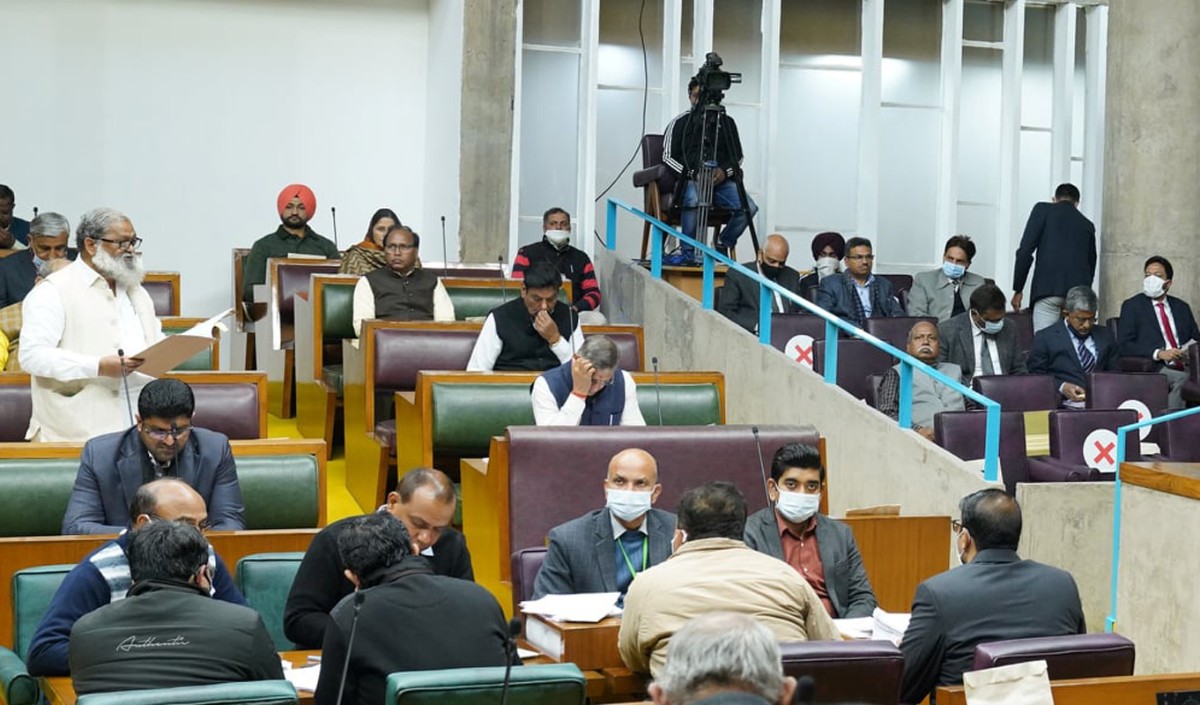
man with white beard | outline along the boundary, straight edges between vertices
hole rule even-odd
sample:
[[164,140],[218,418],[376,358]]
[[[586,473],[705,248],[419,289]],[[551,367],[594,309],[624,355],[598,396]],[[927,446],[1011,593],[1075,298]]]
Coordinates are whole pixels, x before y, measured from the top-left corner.
[[[49,277],[25,298],[21,333],[20,364],[31,375],[32,415],[27,440],[49,442],[83,442],[94,436],[128,428],[127,392],[133,400],[149,378],[135,372],[143,361],[123,355],[133,355],[164,337],[150,297],[141,284],[144,273],[138,248],[141,242],[128,216],[109,208],[95,208],[82,216],[75,231],[79,259]],[[122,385],[123,373],[128,375],[128,392]]]

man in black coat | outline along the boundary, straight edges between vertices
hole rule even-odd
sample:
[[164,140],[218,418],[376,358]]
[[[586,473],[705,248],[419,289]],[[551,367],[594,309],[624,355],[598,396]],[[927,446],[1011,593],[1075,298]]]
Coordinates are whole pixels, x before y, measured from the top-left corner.
[[1082,408],[1086,399],[1087,376],[1095,371],[1119,371],[1119,358],[1117,344],[1111,332],[1105,327],[1096,325],[1097,295],[1088,286],[1077,286],[1067,292],[1065,308],[1066,317],[1063,322],[1040,331],[1035,336],[1027,361],[1027,369],[1030,374],[1048,374],[1054,376],[1067,407]]
[[1200,333],[1190,306],[1184,301],[1167,294],[1173,279],[1173,267],[1165,257],[1152,256],[1144,264],[1143,292],[1128,299],[1122,304],[1117,333],[1121,356],[1135,357],[1153,360],[1157,371],[1168,378],[1170,391],[1169,408],[1180,409],[1184,406],[1181,391],[1190,374],[1185,370],[1188,360],[1187,345],[1200,340]]
[[39,266],[44,261],[68,257],[68,241],[70,226],[66,218],[56,213],[47,212],[36,217],[30,225],[28,248],[0,260],[0,308],[22,302],[35,283]]
[[966,496],[960,503],[960,520],[954,522],[957,551],[963,565],[926,580],[918,586],[911,609],[911,619],[900,646],[905,660],[900,702],[919,703],[937,686],[960,684],[963,672],[971,670],[976,644],[1011,639],[1084,634],[1086,627],[1077,585],[1068,572],[1029,560],[1021,560],[1016,552],[1022,525],[1020,506],[1000,488],[988,488]]
[[1021,309],[1025,284],[1036,251],[1037,255],[1030,295],[1034,332],[1055,324],[1066,292],[1074,286],[1091,286],[1095,274],[1097,259],[1094,224],[1078,210],[1080,193],[1077,187],[1068,182],[1057,186],[1053,203],[1036,203],[1028,219],[1016,256],[1013,278],[1013,295],[1011,302],[1014,312]]
[[[471,581],[475,578],[464,536],[451,526],[456,506],[456,497],[453,482],[443,473],[435,469],[417,468],[405,474],[378,513],[387,513],[404,523],[416,550],[435,574]],[[338,552],[338,538],[358,517],[351,517],[329,525],[314,537],[300,565],[285,606],[284,617],[284,635],[303,649],[321,649],[330,620],[330,610],[356,588],[344,574],[347,567]]]
[[[727,274],[721,291],[718,312],[752,333],[757,333],[759,322],[760,288],[758,284],[739,272],[731,269]],[[790,291],[799,295],[800,273],[785,264],[790,252],[788,242],[782,235],[772,234],[766,240],[755,261],[743,264],[749,269],[757,270],[759,274]],[[776,292],[772,292],[772,311],[790,313],[801,311],[800,307]]]

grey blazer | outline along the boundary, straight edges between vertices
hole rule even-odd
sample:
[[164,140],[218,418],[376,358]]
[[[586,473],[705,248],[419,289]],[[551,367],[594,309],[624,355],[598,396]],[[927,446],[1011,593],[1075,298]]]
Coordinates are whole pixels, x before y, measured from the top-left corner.
[[[963,379],[969,381],[975,374],[976,365],[973,332],[973,325],[968,312],[951,318],[939,324],[939,361],[957,364],[961,369]],[[1005,318],[1003,329],[994,337],[1001,369],[994,372],[998,374],[1026,374],[1027,370],[1023,353],[1019,348],[1019,343],[1015,324]]]
[[[941,269],[916,274],[909,292],[907,310],[909,316],[932,316],[937,318],[939,322],[948,320],[952,316],[954,291],[952,283],[943,273]],[[968,271],[963,275],[960,293],[965,309],[970,310],[970,296],[979,287],[985,283],[985,279],[979,275]]]
[[[614,538],[609,510],[605,509],[596,510],[551,529],[547,553],[534,585],[533,598],[537,599],[549,594],[567,594],[617,591]],[[648,533],[649,566],[658,565],[671,555],[671,545],[676,523],[675,514],[652,508],[646,518]]]
[[[825,581],[825,586],[838,618],[870,617],[877,604],[852,532],[846,524],[817,513],[816,535]],[[744,541],[750,548],[782,560],[783,550],[773,509],[767,507],[748,517],[744,533]]]

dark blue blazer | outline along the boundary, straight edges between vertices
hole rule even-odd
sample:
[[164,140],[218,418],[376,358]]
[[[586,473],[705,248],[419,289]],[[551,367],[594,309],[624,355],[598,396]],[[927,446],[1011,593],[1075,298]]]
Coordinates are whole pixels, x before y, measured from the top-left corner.
[[36,269],[32,262],[33,255],[32,250],[27,249],[15,253],[0,260],[0,308],[21,302],[32,288],[36,277]]
[[[136,490],[142,483],[143,462],[147,452],[135,428],[97,436],[86,443],[81,454],[81,463],[63,520],[62,534],[117,533],[128,527],[131,519],[128,511]],[[179,451],[177,477],[193,487],[206,502],[211,528],[215,530],[245,530],[244,507],[228,438],[221,433],[194,427],[184,447]]]
[[1096,271],[1097,257],[1094,224],[1069,201],[1036,203],[1032,210],[1016,254],[1013,278],[1013,291],[1023,291],[1035,252],[1037,257],[1029,299],[1030,305],[1044,297],[1064,296],[1071,287],[1082,285],[1091,285]]
[[[1169,347],[1158,324],[1158,312],[1154,301],[1141,293],[1128,299],[1122,304],[1117,331],[1120,355],[1149,359],[1155,351]],[[1189,305],[1180,299],[1167,295],[1167,300],[1174,323],[1177,344],[1181,346],[1192,340],[1200,340],[1200,333]],[[1164,363],[1156,360],[1156,366],[1161,367]]]
[[[1078,358],[1074,335],[1067,331],[1067,322],[1061,321],[1036,333],[1027,361],[1027,369],[1030,374],[1052,374],[1060,386],[1066,381],[1087,388],[1087,379]],[[1102,326],[1094,326],[1091,333],[1097,349],[1095,372],[1119,371],[1119,355],[1115,339],[1109,330]]]
[[[848,273],[844,272],[837,275],[828,276],[820,282],[816,297],[817,305],[847,321],[861,328],[865,326],[865,322],[859,314],[856,300],[858,296],[853,281]],[[870,299],[872,303],[872,318],[893,317],[904,317],[904,312],[899,303],[893,295],[890,281],[876,274],[870,286]]]

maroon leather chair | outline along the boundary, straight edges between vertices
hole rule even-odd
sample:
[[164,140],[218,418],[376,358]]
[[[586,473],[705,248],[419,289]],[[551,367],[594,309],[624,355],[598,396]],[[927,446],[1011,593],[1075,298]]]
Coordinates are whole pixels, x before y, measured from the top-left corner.
[[907,294],[911,289],[913,282],[913,276],[905,274],[882,274],[876,273],[875,276],[888,280],[892,287],[892,294],[904,305],[907,300]]
[[872,374],[867,376],[866,389],[866,395],[865,400],[871,408],[878,409],[878,404],[879,388],[884,376],[883,374]]
[[[814,341],[824,340],[826,331],[826,321],[818,316],[803,314],[793,314],[773,313],[771,320],[771,343],[773,347],[784,352],[790,358],[797,359],[799,351],[787,349],[787,342],[796,335],[809,335]],[[807,351],[810,362],[816,348]]]
[[1031,309],[1025,309],[1018,312],[1010,312],[1006,314],[1007,319],[1016,325],[1016,329],[1019,349],[1021,353],[1022,357],[1026,357],[1032,346],[1034,334],[1032,323],[1032,313]]
[[[663,163],[664,134],[644,134],[641,141],[641,149],[643,168],[632,175],[633,186],[644,189],[644,211],[669,225],[679,226],[680,218],[674,200],[678,185],[678,175]],[[715,230],[728,222],[730,214],[726,209],[714,208],[709,211],[708,225]],[[649,245],[650,225],[647,221],[643,228],[643,238],[641,250],[641,258],[646,259]]]
[[519,603],[533,598],[534,587],[537,575],[545,559],[547,549],[544,545],[520,549],[511,554],[511,570],[513,613],[520,614]]
[[0,442],[20,442],[25,440],[25,436],[30,424],[31,414],[31,392],[29,375],[22,373],[2,373],[0,377],[0,409],[4,409],[0,416]]
[[865,330],[888,343],[901,350],[906,350],[908,336],[912,327],[922,321],[930,322],[937,326],[937,317],[907,317],[881,318],[867,318]]
[[1134,671],[1135,645],[1131,640],[1113,632],[1019,639],[982,643],[975,647],[973,669],[978,670],[1031,661],[1046,660],[1048,668],[1048,675],[1051,680],[1132,676]]
[[1062,398],[1058,391],[1054,377],[1049,375],[990,375],[974,377],[971,388],[998,403],[1004,411],[1032,411],[1056,409],[1060,404]]
[[311,274],[331,274],[337,272],[339,264],[335,261],[322,260],[314,262],[293,261],[279,268],[278,294],[281,338],[283,348],[294,348],[294,301],[297,293],[309,291],[310,278]]
[[[986,411],[967,411],[943,412],[934,415],[935,442],[961,459],[974,460],[984,457],[986,433]],[[1002,411],[1000,417],[999,453],[1003,479],[1006,490],[1010,495],[1015,496],[1016,484],[1029,481],[1026,447],[1024,416],[1022,412],[1012,411]]]
[[[838,353],[837,385],[859,399],[866,399],[868,395],[868,379],[870,375],[883,374],[896,363],[895,359],[889,354],[862,340],[843,339],[839,342]],[[815,341],[813,353],[814,371],[820,374],[824,373],[825,340]]]
[[904,659],[899,649],[890,642],[871,640],[839,641],[783,642],[780,646],[784,674],[797,678],[804,676],[812,677],[815,683],[813,702],[818,705],[850,703],[857,705],[894,705],[899,701]]
[[[1102,473],[1088,466],[1084,458],[1083,442],[1091,432],[1098,429],[1108,429],[1115,432],[1118,427],[1137,422],[1137,415],[1134,410],[1062,410],[1052,411],[1049,416],[1049,455],[1029,458],[1028,463],[1029,480],[1033,482],[1057,482],[1113,480],[1113,473]],[[1140,444],[1136,432],[1131,432],[1126,439],[1126,461],[1141,461]],[[1116,454],[1114,449],[1108,449],[1114,459]]]
[[1168,403],[1169,384],[1165,376],[1152,372],[1148,373],[1112,372],[1095,372],[1090,375],[1086,406],[1090,409],[1116,409],[1124,402],[1131,399],[1143,402],[1153,413],[1167,407]]
[[[714,480],[732,481],[745,496],[751,513],[767,505],[754,437],[749,426],[721,426],[629,427],[509,427],[506,434],[509,441],[510,550],[544,545],[551,528],[604,505],[602,480],[610,458],[624,448],[642,448],[656,458],[663,491],[656,506],[673,511],[681,496],[690,488]],[[764,464],[768,464],[779,447],[791,441],[818,445],[820,436],[812,426],[759,426]]]
[[155,280],[148,279],[142,282],[142,286],[150,296],[156,316],[162,317],[167,316],[176,316],[180,313],[173,306],[174,287],[173,282],[161,279]]
[[1160,429],[1157,435],[1157,441],[1160,447],[1160,457],[1164,460],[1171,462],[1200,462],[1200,413],[1161,423],[1154,428]]
[[195,399],[194,425],[224,434],[231,440],[261,439],[267,437],[267,428],[260,422],[263,417],[262,411],[267,400],[259,397],[259,387],[253,383],[235,382],[226,384],[209,382],[191,385]]

